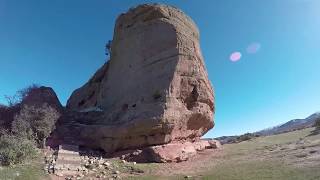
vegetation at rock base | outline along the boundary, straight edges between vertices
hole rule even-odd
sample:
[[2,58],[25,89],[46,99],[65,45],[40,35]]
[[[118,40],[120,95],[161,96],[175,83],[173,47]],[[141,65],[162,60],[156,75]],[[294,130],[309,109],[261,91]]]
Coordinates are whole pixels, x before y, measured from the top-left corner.
[[11,165],[21,163],[25,161],[26,160],[34,158],[37,153],[37,151],[35,147],[35,143],[31,140],[25,138],[10,134],[5,134],[0,137],[0,161],[2,165]]
[[44,147],[45,143],[45,139],[50,135],[55,126],[55,122],[56,122],[60,115],[55,109],[51,107],[46,104],[44,104],[40,107],[30,106],[26,106],[26,105],[22,108],[19,114],[15,116],[14,120],[12,123],[12,132],[17,135],[21,137],[26,137],[29,139],[34,139],[40,147]]
[[15,180],[42,180],[49,179],[48,176],[47,177],[42,169],[43,164],[40,158],[36,158],[36,159],[29,161],[28,162],[24,164],[16,165],[8,167],[7,166],[1,167],[0,165],[0,180],[10,180],[8,179]]
[[5,165],[12,165],[22,163],[35,157],[37,153],[37,147],[44,147],[45,140],[50,134],[54,128],[57,120],[60,116],[59,112],[45,103],[35,106],[22,104],[23,100],[27,98],[32,91],[39,87],[36,85],[32,85],[28,87],[17,92],[16,95],[12,96],[11,97],[7,96],[8,106],[2,105],[0,107],[0,126],[1,124],[0,133],[0,164]]

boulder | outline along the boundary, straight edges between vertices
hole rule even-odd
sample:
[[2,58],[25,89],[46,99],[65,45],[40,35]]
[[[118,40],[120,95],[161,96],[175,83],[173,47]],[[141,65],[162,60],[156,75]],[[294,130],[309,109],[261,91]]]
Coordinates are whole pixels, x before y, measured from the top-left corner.
[[119,156],[128,161],[139,162],[139,163],[152,162],[162,163],[173,162],[178,162],[185,161],[197,155],[198,151],[203,151],[209,149],[221,149],[220,141],[213,140],[200,140],[193,142],[173,142],[168,144],[152,146],[146,147],[139,150],[135,150],[129,151],[131,150],[117,152],[112,155],[115,157],[119,157]]
[[[204,134],[214,126],[213,116],[214,112],[214,93],[206,71],[205,64],[200,49],[198,28],[192,20],[180,10],[171,6],[156,4],[144,4],[131,9],[117,18],[111,48],[111,59],[97,71],[85,85],[73,92],[67,103],[68,117],[60,124],[69,124],[63,128],[69,132],[73,132],[73,136],[79,144],[103,149],[107,152],[173,143],[185,142],[198,140]],[[155,148],[158,152],[163,149]],[[176,145],[169,145],[174,149]],[[192,148],[189,153],[193,153]]]
[[219,149],[221,148],[219,141],[213,140],[199,140],[195,142],[171,143],[163,145],[153,146],[148,147],[144,149],[144,153],[140,154],[147,157],[145,158],[140,158],[143,159],[147,159],[147,162],[178,162],[185,161],[195,156],[199,151],[203,151],[207,149]]
[[151,161],[160,162],[178,162],[185,161],[194,156],[197,154],[197,150],[194,145],[190,142],[187,142],[183,143],[171,143],[164,145],[152,146],[146,149],[149,155],[149,157]]

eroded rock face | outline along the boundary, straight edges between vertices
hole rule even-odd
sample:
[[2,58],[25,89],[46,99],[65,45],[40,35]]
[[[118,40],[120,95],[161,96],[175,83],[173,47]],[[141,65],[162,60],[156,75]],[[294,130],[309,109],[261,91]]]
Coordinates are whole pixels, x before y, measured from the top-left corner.
[[41,86],[41,87],[32,88],[24,98],[21,103],[22,105],[37,106],[41,106],[45,103],[54,108],[59,112],[61,113],[63,111],[63,107],[60,102],[56,94],[52,88],[50,87]]
[[67,104],[67,110],[82,113],[66,120],[73,121],[77,124],[76,136],[82,144],[101,148],[108,152],[119,150],[163,144],[174,142],[195,141],[214,126],[213,118],[214,110],[214,94],[205,67],[199,44],[199,32],[193,21],[180,10],[166,5],[141,5],[119,16],[116,22],[112,44],[110,61],[103,65],[85,85],[73,92]]

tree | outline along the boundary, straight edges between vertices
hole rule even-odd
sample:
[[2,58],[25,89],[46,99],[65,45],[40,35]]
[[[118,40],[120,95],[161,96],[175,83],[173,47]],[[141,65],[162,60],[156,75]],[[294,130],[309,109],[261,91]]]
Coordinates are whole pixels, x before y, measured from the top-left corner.
[[29,86],[16,92],[16,94],[12,96],[6,95],[4,97],[6,100],[9,108],[11,107],[18,106],[32,91],[40,87],[40,86],[36,84],[33,84]]
[[20,102],[17,96],[15,95],[12,96],[6,95],[3,97],[6,99],[8,106],[8,107],[12,107],[15,106]]
[[0,136],[0,164],[5,165],[11,165],[19,163],[21,163],[26,160],[34,158],[37,153],[36,146],[35,148],[35,143],[31,140],[27,139],[23,137],[18,137],[12,134],[9,134],[5,133],[4,135]]
[[105,48],[105,53],[108,57],[108,55],[111,56],[111,47],[112,41],[110,40],[106,43]]
[[15,96],[16,96],[19,102],[21,102],[28,97],[31,92],[39,88],[41,86],[37,84],[31,84],[31,85],[25,88],[18,91],[17,92]]
[[55,109],[51,107],[46,104],[41,105],[43,106],[38,107],[25,105],[21,110],[18,115],[16,115],[12,124],[12,132],[20,136],[26,136],[30,139],[35,138],[35,139],[39,146],[45,147],[46,139],[51,133],[55,127],[56,122],[60,116],[59,112]]
[[31,127],[31,123],[28,121],[24,119],[20,116],[16,116],[13,122],[12,123],[11,128],[11,132],[17,136],[22,137],[26,137],[28,139],[33,139],[33,131]]

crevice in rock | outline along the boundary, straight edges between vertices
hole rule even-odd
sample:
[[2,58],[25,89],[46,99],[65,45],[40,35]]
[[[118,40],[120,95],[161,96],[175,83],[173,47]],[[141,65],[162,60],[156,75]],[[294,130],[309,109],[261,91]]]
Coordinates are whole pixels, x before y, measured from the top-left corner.
[[187,106],[187,109],[190,110],[194,107],[196,102],[197,102],[199,95],[197,88],[197,86],[194,86],[192,91],[190,95],[185,99],[185,102]]
[[88,97],[88,99],[90,99],[95,95],[95,91],[93,91]]
[[172,58],[181,55],[179,54],[180,53],[176,54],[165,57],[155,60],[147,64],[143,65],[145,67],[152,65],[165,60],[166,61],[170,61],[171,59]]
[[79,108],[80,107],[84,105],[86,101],[85,100],[81,100],[78,104]]
[[122,109],[124,111],[128,110],[128,106],[129,108],[128,104],[123,104]]
[[125,27],[128,28],[129,28],[133,26],[133,24],[130,24]]

